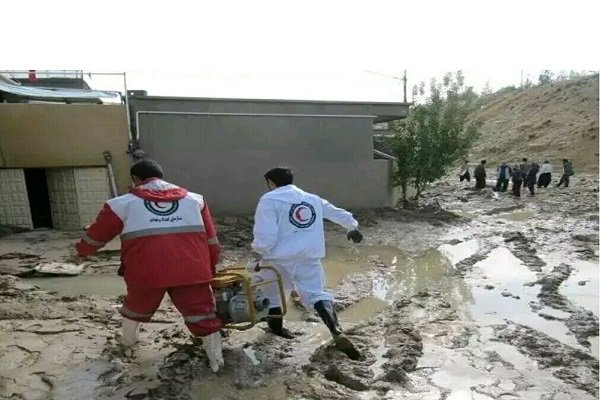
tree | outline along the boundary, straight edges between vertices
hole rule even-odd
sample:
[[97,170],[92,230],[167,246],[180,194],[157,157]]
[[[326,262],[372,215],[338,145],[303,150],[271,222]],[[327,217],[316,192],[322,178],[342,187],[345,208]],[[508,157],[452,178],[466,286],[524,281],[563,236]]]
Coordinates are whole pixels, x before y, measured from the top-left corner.
[[546,85],[552,83],[552,79],[554,75],[552,71],[550,70],[543,70],[540,74],[538,79],[539,83],[539,85]]
[[413,106],[407,119],[390,123],[390,130],[395,134],[389,141],[389,145],[398,159],[394,176],[394,184],[402,189],[402,201],[406,206],[408,188],[412,186],[417,190],[414,199],[418,199],[426,185],[444,176],[450,166],[467,155],[473,141],[478,135],[479,121],[469,121],[469,114],[476,109],[478,97],[472,88],[464,86],[464,76],[460,70],[453,74],[448,72],[443,78],[441,83],[434,79],[431,81],[429,97],[421,104]]

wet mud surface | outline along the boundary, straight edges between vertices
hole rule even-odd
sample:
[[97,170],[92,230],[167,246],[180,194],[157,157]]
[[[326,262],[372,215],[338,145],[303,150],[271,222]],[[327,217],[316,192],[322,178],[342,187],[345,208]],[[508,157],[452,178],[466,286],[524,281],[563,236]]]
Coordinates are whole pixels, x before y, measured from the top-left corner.
[[[172,303],[166,298],[151,322],[141,326],[140,343],[129,349],[118,344],[120,317],[117,310],[126,288],[116,273],[119,263],[118,240],[85,265],[79,277],[49,277],[38,266],[64,262],[80,232],[33,231],[3,236],[0,240],[0,376],[0,399],[433,399],[438,400],[487,399],[538,399],[542,400],[595,399],[598,395],[598,178],[584,176],[567,189],[540,189],[535,196],[518,199],[486,189],[478,191],[452,180],[438,182],[427,191],[421,209],[357,211],[367,241],[359,246],[349,245],[341,229],[327,225],[328,256],[324,261],[329,289],[335,294],[340,320],[363,357],[352,361],[334,348],[328,331],[315,314],[290,301],[286,325],[296,336],[289,340],[269,334],[262,323],[247,331],[223,331],[225,370],[212,374],[200,342],[190,337]],[[225,251],[222,266],[240,265],[249,254],[252,220],[245,217],[229,217],[216,220]]]

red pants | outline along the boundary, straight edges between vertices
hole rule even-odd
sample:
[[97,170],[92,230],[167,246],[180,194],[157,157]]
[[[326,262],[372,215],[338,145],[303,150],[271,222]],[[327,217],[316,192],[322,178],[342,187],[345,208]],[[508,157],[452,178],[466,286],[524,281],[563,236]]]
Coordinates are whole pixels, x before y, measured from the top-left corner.
[[194,336],[205,336],[220,330],[222,323],[215,315],[215,305],[212,290],[209,283],[191,285],[167,288],[128,288],[124,302],[119,311],[125,318],[141,322],[148,322],[160,305],[165,293],[168,292],[172,301],[185,320],[186,325]]

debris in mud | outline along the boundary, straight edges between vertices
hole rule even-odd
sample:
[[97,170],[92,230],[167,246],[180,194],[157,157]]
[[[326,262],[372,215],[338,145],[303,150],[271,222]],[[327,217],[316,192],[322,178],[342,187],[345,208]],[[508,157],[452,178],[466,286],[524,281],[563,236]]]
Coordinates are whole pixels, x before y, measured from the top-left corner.
[[583,280],[585,281],[579,281],[578,284],[580,286],[585,286],[587,282],[588,281]]
[[40,264],[35,267],[35,273],[45,275],[64,276],[72,276],[81,274],[83,270],[83,265],[79,265],[70,263],[63,263],[53,262],[51,263],[44,263]]
[[484,289],[488,290],[492,290],[495,289],[495,286],[487,284],[487,285],[484,286]]
[[39,262],[41,258],[40,255],[14,252],[15,253],[7,253],[0,255],[0,274],[7,274],[17,276],[25,276],[33,274],[36,266]]
[[532,358],[543,368],[553,368],[553,375],[560,379],[598,397],[599,388],[598,383],[599,371],[598,360],[590,355],[582,351],[563,344],[557,340],[531,328],[518,324],[510,323],[506,326],[494,327],[496,340],[510,344],[526,355]]

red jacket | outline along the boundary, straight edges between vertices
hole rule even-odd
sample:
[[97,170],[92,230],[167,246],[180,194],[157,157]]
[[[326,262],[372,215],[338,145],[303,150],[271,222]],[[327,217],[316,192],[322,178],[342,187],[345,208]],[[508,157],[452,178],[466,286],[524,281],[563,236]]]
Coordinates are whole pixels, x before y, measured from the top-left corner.
[[76,246],[79,256],[83,257],[90,256],[120,233],[121,243],[121,258],[124,270],[124,277],[128,287],[146,288],[183,286],[211,281],[219,258],[220,248],[209,209],[202,196],[161,180],[153,178],[145,181],[128,194],[107,201],[96,220],[89,228]]

